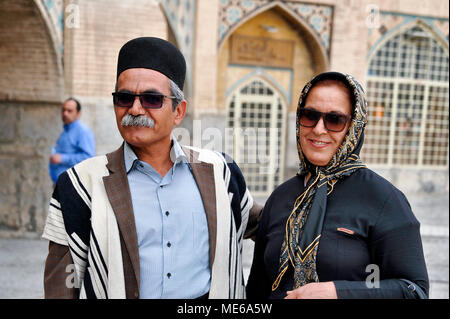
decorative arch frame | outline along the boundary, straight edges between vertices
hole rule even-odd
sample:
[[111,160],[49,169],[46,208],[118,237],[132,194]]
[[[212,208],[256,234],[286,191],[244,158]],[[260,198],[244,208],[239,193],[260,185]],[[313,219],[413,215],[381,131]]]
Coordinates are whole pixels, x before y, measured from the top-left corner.
[[[283,105],[287,110],[287,105],[290,105],[292,97],[292,89],[288,92],[284,89],[280,83],[266,72],[264,68],[256,67],[253,71],[240,78],[240,79],[234,82],[226,92],[225,95],[227,102],[228,106],[228,98],[236,91],[249,84],[255,79],[260,79],[271,88],[275,90],[279,94],[283,101]],[[291,75],[292,77],[292,71],[289,71]]]
[[384,44],[397,35],[402,33],[411,28],[415,26],[419,26],[432,34],[434,38],[438,41],[447,54],[449,54],[449,44],[448,42],[439,31],[438,31],[431,25],[424,20],[426,19],[418,18],[408,20],[396,26],[387,32],[381,37],[376,41],[367,54],[366,59],[369,65],[373,57],[378,50],[378,49],[382,48]]
[[52,51],[54,55],[54,60],[56,65],[60,89],[61,87],[60,99],[62,98],[64,87],[64,79],[63,56],[63,38],[62,36],[64,24],[63,20],[64,14],[64,10],[62,10],[60,18],[59,26],[61,29],[59,34],[58,29],[58,22],[51,19],[50,13],[46,7],[43,0],[33,0],[34,5],[36,8],[39,15],[43,22],[46,27],[45,29],[49,39],[49,44],[52,48]]
[[[169,34],[171,33],[173,36],[174,43],[173,44],[182,51],[180,44],[182,40],[174,25],[174,21],[170,19],[169,18],[167,11],[164,6],[160,3],[160,8],[166,20]],[[189,93],[186,95],[191,96],[192,94],[192,85],[191,80],[192,78],[190,66],[191,65],[188,60],[187,62],[186,69],[186,75],[185,84],[186,90],[183,91]]]
[[[186,79],[185,84],[187,95],[191,98],[193,91],[193,74],[192,76],[193,71],[191,67],[193,63],[194,46],[195,40],[195,24],[196,4],[195,0],[176,1],[170,0],[158,0],[159,7],[166,19],[169,30],[171,31],[175,39],[176,45],[183,54],[186,60]],[[189,43],[186,42],[189,37]]]
[[[226,32],[222,38],[219,34],[218,52],[221,52],[224,44],[234,32],[237,29],[251,19],[264,12],[273,9],[277,9],[289,19],[299,26],[303,30],[305,31],[305,35],[311,45],[310,49],[314,52],[319,52],[315,56],[319,58],[321,63],[325,69],[329,69],[330,63],[330,59],[329,57],[331,44],[328,49],[324,46],[320,38],[317,33],[309,23],[301,16],[295,12],[285,4],[279,1],[270,1],[245,15],[237,22],[232,25]],[[331,35],[330,37],[330,44],[331,42]]]

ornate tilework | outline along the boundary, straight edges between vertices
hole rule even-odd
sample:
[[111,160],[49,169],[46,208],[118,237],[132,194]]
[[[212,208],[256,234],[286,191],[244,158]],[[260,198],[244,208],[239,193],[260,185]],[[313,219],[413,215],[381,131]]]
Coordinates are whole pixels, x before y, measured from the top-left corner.
[[180,49],[185,57],[187,65],[187,74],[188,96],[191,92],[192,74],[191,68],[193,60],[194,39],[195,29],[195,8],[196,10],[195,0],[161,0],[160,2],[165,12],[176,38]]
[[41,0],[42,4],[43,4],[50,19],[53,25],[56,38],[61,54],[63,50],[63,45],[64,13],[64,7],[63,0]]
[[287,4],[298,16],[303,18],[312,28],[320,39],[322,44],[329,54],[332,26],[333,10],[332,6],[305,4],[288,2]]
[[379,25],[375,28],[368,28],[368,58],[372,52],[383,39],[389,36],[403,26],[414,23],[416,21],[420,21],[425,24],[444,40],[449,44],[449,19],[420,16],[382,11],[379,16]]
[[[328,5],[310,4],[297,2],[283,1],[276,1],[278,2],[291,10],[299,20],[304,21],[312,30],[320,40],[322,45],[329,54],[330,49],[333,11],[333,6]],[[266,0],[221,0],[219,12],[219,46],[230,30],[240,22],[256,11],[264,7],[273,5],[274,1]]]

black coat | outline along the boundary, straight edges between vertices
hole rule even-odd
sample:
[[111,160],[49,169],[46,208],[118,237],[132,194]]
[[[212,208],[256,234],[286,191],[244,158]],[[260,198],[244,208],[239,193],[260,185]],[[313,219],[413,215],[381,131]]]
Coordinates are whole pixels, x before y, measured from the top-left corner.
[[[418,298],[402,279],[407,279],[420,287],[428,295],[429,284],[419,228],[420,224],[413,214],[410,206],[404,194],[386,180],[369,169],[359,169],[351,175],[337,182],[332,193],[327,197],[327,209],[316,261],[319,282],[334,281],[338,298]],[[304,190],[304,177],[295,176],[278,187],[267,200],[261,219],[255,246],[254,257],[247,286],[247,297],[251,299],[256,298],[284,298],[287,290],[293,290],[293,267],[290,265],[277,290],[272,292],[271,287],[278,274],[280,250],[285,233],[286,220],[292,211],[295,200]],[[376,270],[378,266],[379,272],[379,288],[376,288]]]

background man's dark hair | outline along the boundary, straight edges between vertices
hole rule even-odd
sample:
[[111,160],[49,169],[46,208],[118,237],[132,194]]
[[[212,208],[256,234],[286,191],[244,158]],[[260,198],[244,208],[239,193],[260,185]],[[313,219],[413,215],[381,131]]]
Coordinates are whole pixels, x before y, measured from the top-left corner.
[[73,97],[68,97],[70,98],[67,98],[65,102],[70,101],[74,101],[76,103],[77,107],[77,111],[78,113],[81,109],[81,105],[79,101]]

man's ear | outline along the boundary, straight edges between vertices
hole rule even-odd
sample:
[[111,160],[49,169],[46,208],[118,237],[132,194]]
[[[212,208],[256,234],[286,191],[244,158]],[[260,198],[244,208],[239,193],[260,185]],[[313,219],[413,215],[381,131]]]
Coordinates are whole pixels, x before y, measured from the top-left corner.
[[182,100],[177,106],[175,110],[173,111],[174,113],[174,123],[175,125],[179,125],[185,117],[187,108],[187,102],[186,100]]

